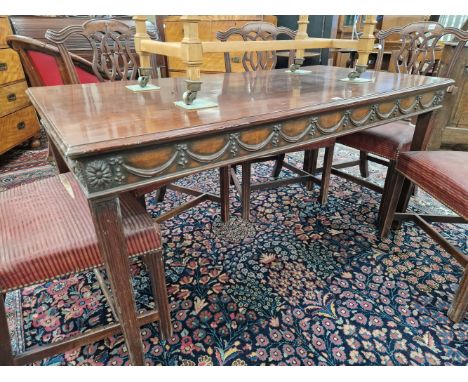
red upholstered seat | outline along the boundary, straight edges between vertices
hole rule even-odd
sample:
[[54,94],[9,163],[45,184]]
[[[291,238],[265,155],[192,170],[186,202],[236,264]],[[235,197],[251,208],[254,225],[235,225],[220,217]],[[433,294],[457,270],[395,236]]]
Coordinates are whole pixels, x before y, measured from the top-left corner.
[[388,159],[395,160],[401,152],[410,150],[412,140],[415,128],[409,122],[401,121],[397,121],[391,123],[361,131],[338,138],[337,142],[359,150],[375,154],[384,157]]
[[[28,54],[45,87],[46,86],[64,85],[63,84],[62,76],[54,56],[38,51],[32,50],[28,50],[27,54]],[[93,74],[87,72],[81,68],[75,66],[75,69],[81,84],[90,83],[98,83],[99,79]]]
[[[0,290],[5,291],[102,265],[102,259],[98,249],[97,240],[87,200],[73,176],[68,173],[11,189],[0,193]],[[130,195],[123,195],[120,199],[128,254],[134,256],[162,248],[159,227],[147,214],[144,208]]]
[[423,151],[421,152],[409,152],[401,153],[397,161],[396,168],[401,173],[431,195],[464,218],[468,220],[468,152],[450,151]]

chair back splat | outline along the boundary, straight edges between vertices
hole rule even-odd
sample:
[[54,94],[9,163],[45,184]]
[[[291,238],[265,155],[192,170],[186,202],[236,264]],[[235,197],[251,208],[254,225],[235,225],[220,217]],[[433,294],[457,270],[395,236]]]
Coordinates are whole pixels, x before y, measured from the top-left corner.
[[[384,31],[380,31],[375,35],[379,41],[378,52],[375,68],[377,70],[381,69],[385,47],[385,40],[390,36],[395,34],[399,35],[401,44],[398,50],[392,52],[392,59],[390,63],[398,73],[428,75],[443,77],[450,77],[454,64],[458,58],[466,42],[466,37],[464,32],[456,28],[450,27],[444,28],[442,24],[435,22],[417,22],[401,27],[396,27]],[[440,43],[445,36],[450,36],[459,40],[453,56],[448,65],[442,66],[436,58],[436,52],[442,50],[443,46]]]
[[56,44],[65,61],[69,56],[65,43],[71,36],[79,34],[85,37],[89,42],[93,50],[92,69],[97,78],[101,81],[110,80],[134,80],[137,76],[137,70],[138,65],[136,56],[130,49],[134,36],[132,29],[124,23],[113,19],[107,20],[98,19],[88,21],[81,25],[73,25],[66,27],[59,31],[47,30],[45,37],[55,44]]
[[[278,36],[284,35],[294,40],[297,32],[285,27],[279,27],[267,22],[250,22],[239,28],[231,28],[224,32],[218,31],[216,34],[217,39],[224,42],[231,38],[241,38],[245,41],[266,41],[278,39]],[[242,63],[245,71],[268,70],[274,69],[276,65],[277,59],[276,51],[259,51],[245,52],[242,57]],[[225,61],[225,66],[226,72],[232,72],[231,63],[231,57],[229,52],[224,53]],[[294,57],[294,51],[290,51],[290,63]]]

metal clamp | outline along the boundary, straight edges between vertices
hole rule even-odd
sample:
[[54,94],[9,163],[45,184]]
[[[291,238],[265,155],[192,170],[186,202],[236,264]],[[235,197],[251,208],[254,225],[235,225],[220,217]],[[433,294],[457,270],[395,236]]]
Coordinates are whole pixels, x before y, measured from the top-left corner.
[[146,87],[149,82],[151,78],[152,72],[152,68],[139,68],[138,71],[139,75],[138,80],[139,85],[143,88]]
[[201,87],[202,81],[186,80],[185,81],[187,85],[187,90],[183,95],[183,100],[186,105],[191,105],[196,98],[197,94],[197,92],[201,90]]
[[294,58],[294,63],[290,65],[290,70],[291,72],[295,72],[297,70],[302,66],[304,62],[304,58]]
[[367,68],[367,65],[363,65],[357,64],[355,66],[355,70],[354,70],[348,74],[348,78],[351,80],[358,78],[360,78],[361,74],[365,72]]

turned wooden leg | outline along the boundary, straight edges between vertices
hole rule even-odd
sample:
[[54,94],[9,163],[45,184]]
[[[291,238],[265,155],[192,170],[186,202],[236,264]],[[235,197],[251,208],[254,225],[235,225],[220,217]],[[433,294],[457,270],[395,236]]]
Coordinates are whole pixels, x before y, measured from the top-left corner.
[[250,217],[250,205],[251,183],[251,162],[242,162],[242,186],[241,184],[242,191],[241,195],[242,213],[242,219],[249,221]]
[[325,152],[323,169],[320,188],[320,193],[319,200],[322,205],[327,203],[329,190],[329,186],[331,171],[332,164],[333,160],[334,146],[333,144],[332,146],[326,147]]
[[11,343],[6,315],[6,310],[4,300],[5,296],[0,292],[0,366],[6,366],[10,365],[10,366],[14,364],[13,359],[13,353]]
[[229,190],[230,182],[230,166],[226,166],[219,169],[220,183],[220,194],[221,214],[221,218],[222,222],[227,223],[229,220],[229,194],[230,188]]
[[386,215],[388,208],[389,202],[392,196],[393,184],[395,180],[395,172],[396,174],[395,166],[396,162],[392,160],[389,161],[384,187],[382,194],[381,201],[377,218],[378,225],[380,226],[382,217]]
[[100,251],[104,261],[114,298],[115,307],[127,346],[130,362],[134,365],[144,365],[144,359],[143,346],[140,334],[140,330],[137,320],[136,309],[131,282],[130,266],[126,248],[126,244],[122,224],[122,219],[120,203],[118,196],[114,196],[107,199],[95,199],[89,200],[89,204],[92,215]]
[[158,203],[160,203],[164,201],[164,199],[166,192],[167,188],[166,186],[162,186],[157,190],[156,199]]
[[279,176],[282,169],[285,157],[285,154],[281,154],[276,157],[276,158],[274,167],[272,173],[272,177],[276,180]]
[[382,209],[382,215],[379,220],[379,226],[381,233],[381,238],[383,239],[387,237],[392,224],[398,201],[399,200],[405,178],[404,176],[399,173],[400,172],[395,171],[393,177],[393,181],[389,184],[387,193],[389,198],[386,209]]
[[38,134],[29,139],[29,145],[31,149],[36,149],[40,148],[41,144],[40,139],[40,134]]
[[363,151],[360,151],[359,167],[361,176],[366,179],[369,175],[368,167],[367,152]]
[[463,320],[468,308],[468,265],[465,266],[464,274],[462,278],[458,288],[455,294],[453,302],[448,312],[448,317],[453,321],[457,323]]
[[145,263],[151,278],[153,296],[160,316],[160,327],[162,339],[169,339],[172,335],[172,328],[166,284],[164,261],[163,257],[162,250],[158,250],[156,253],[145,255]]
[[[318,157],[319,151],[320,150],[317,149],[313,150],[305,150],[304,155],[304,162],[303,167],[304,171],[309,172],[307,173],[313,174],[315,171],[317,167]],[[313,181],[309,179],[305,182],[304,183],[307,189],[307,190],[312,191],[313,189]]]

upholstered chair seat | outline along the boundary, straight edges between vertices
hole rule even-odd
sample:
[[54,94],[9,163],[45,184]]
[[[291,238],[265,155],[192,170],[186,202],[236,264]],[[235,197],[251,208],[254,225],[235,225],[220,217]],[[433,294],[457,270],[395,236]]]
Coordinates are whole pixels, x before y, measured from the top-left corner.
[[[100,266],[103,262],[98,248],[97,239],[87,201],[77,182],[71,174],[67,173],[32,183],[0,193],[0,249],[0,287],[3,292],[35,283]],[[152,221],[142,206],[132,197],[125,195],[121,199],[122,217],[128,252],[130,256],[141,255],[161,248],[160,234],[158,225]]]
[[394,161],[399,156],[401,152],[410,150],[412,140],[415,128],[411,123],[404,121],[396,121],[388,124],[368,129],[338,138],[337,142],[364,152],[371,153]]
[[[430,223],[439,223],[468,224],[468,152],[454,151],[410,151],[401,153],[396,163],[395,175],[388,193],[391,197],[388,202],[388,208],[383,215],[380,223],[381,237],[386,239],[392,226],[399,227],[396,223],[408,220],[413,221],[459,263],[464,269],[458,288],[453,297],[453,301],[447,313],[449,318],[456,323],[464,320],[468,307],[468,255],[462,252],[463,248],[457,247],[442,234],[444,226],[433,227]],[[400,198],[404,183],[409,181],[413,182],[458,215],[442,215],[422,214],[415,212],[397,212],[397,203]]]
[[464,218],[468,220],[468,153],[455,151],[433,151],[431,152],[407,152],[401,153],[396,165],[396,170],[403,174],[407,178]]
[[[119,309],[115,307],[112,294],[103,281],[103,277],[97,268],[103,265],[91,214],[87,200],[78,183],[70,172],[17,187],[0,193],[0,365],[18,365],[25,364],[96,341],[111,335],[118,334],[121,329],[119,322]],[[9,291],[91,269],[94,270],[117,321],[103,328],[92,328],[69,339],[31,349],[24,354],[14,355],[10,343],[4,300],[4,294]],[[150,217],[143,206],[131,194],[125,194],[120,197],[121,212],[127,252],[130,257],[142,256],[151,277],[153,294],[157,310],[139,314],[138,319],[141,325],[159,319],[162,339],[170,337],[172,332],[170,320],[159,226]]]

